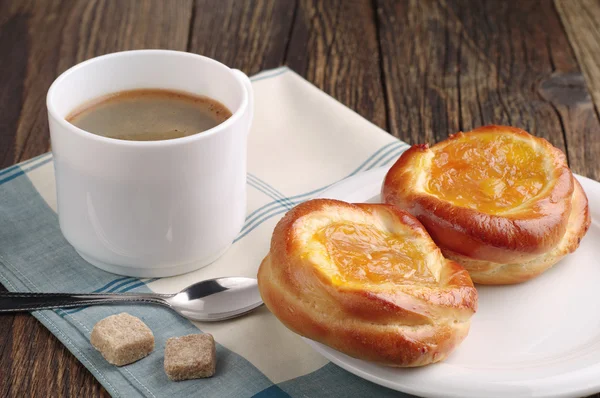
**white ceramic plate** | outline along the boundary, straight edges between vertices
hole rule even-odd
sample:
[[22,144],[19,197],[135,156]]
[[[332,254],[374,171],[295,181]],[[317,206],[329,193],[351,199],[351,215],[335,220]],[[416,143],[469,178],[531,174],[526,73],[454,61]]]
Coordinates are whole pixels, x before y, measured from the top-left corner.
[[[307,340],[312,347],[334,363],[352,373],[378,384],[400,391],[426,397],[571,397],[584,396],[600,391],[600,223],[600,184],[584,177],[577,177],[588,195],[592,217],[592,225],[578,250],[564,259],[539,277],[524,284],[509,286],[478,286],[479,308],[473,319],[469,335],[458,349],[444,362],[416,369],[400,369],[381,366],[347,356],[322,344]],[[379,202],[379,191],[387,169],[377,169],[352,177],[333,186],[320,196],[352,202]]]

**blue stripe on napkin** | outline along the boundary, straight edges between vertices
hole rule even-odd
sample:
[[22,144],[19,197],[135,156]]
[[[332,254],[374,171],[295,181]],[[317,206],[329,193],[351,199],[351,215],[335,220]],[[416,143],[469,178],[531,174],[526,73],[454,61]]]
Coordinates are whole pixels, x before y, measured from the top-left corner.
[[[27,172],[31,171],[52,161],[52,156],[49,156],[49,154],[45,154],[24,163],[14,170],[12,170],[4,176],[0,177],[0,185],[1,185],[23,175]],[[29,165],[40,159],[44,159],[31,166]]]
[[[262,206],[248,215],[240,233],[234,241],[234,243],[243,238],[267,220],[288,211],[290,207],[282,203],[282,199],[278,199]],[[353,176],[360,172],[367,171],[377,167],[381,167],[386,165],[398,158],[409,146],[399,141],[394,141],[382,147],[372,155],[355,170],[344,178]],[[316,196],[334,184],[332,183],[309,192],[284,198],[287,202],[294,206]],[[263,191],[266,195],[271,196],[271,195]],[[253,186],[260,190],[257,186]]]

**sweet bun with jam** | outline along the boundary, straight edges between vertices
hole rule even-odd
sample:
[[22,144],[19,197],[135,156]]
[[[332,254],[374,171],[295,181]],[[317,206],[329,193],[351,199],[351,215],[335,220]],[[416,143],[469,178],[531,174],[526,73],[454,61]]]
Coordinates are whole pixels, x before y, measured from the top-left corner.
[[477,307],[477,293],[467,272],[455,262],[444,258],[419,221],[409,214],[392,206],[380,204],[351,204],[335,200],[319,199],[303,203],[290,210],[277,225],[273,233],[270,250],[260,267],[258,274],[259,289],[266,305],[283,324],[296,333],[324,344],[353,357],[391,366],[402,367],[421,366],[443,360],[456,348],[467,335],[471,318]]
[[458,133],[433,146],[415,145],[404,153],[392,167],[385,178],[382,190],[383,201],[409,212],[421,222],[447,258],[457,261],[468,270],[474,282],[484,284],[510,284],[526,281],[542,273],[567,254],[574,251],[591,224],[586,194],[570,171],[564,154],[544,139],[535,137],[520,129],[506,126],[484,126],[467,133]]

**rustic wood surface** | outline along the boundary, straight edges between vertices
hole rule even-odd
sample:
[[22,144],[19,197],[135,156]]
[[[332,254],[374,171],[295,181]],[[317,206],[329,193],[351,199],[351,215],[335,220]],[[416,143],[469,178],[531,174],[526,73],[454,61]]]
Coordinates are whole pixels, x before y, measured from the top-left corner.
[[[50,150],[45,107],[45,93],[55,77],[70,66],[89,58],[114,51],[144,48],[164,48],[189,51],[207,55],[250,74],[284,64],[372,122],[409,143],[435,142],[454,132],[489,123],[512,124],[546,138],[566,152],[573,171],[600,181],[600,43],[600,0],[463,1],[457,0],[134,0],[0,0],[0,169]],[[105,397],[109,395],[91,375],[42,325],[29,315],[2,316],[0,322],[0,396],[66,396]]]

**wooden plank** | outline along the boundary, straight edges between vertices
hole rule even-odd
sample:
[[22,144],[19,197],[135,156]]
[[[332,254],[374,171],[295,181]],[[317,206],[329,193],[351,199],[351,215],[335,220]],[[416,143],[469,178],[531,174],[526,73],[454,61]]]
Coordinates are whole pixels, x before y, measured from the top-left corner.
[[598,22],[600,19],[600,1],[596,0],[580,0],[576,3],[570,0],[555,0],[555,4],[559,15],[562,21],[574,52],[580,64],[589,88],[597,108],[600,107],[600,26]]
[[46,1],[16,1],[0,2],[0,52],[10,55],[10,62],[3,63],[3,72],[10,78],[0,80],[0,125],[1,129],[0,168],[50,150],[45,103],[45,93],[56,76],[69,67],[88,58],[111,52],[131,49],[152,48],[186,49],[191,13],[191,0],[179,0],[166,2],[159,0],[129,1],[71,1],[50,0]]
[[[564,0],[554,0],[559,15],[562,21],[574,52],[578,60],[594,102],[597,116],[600,111],[600,24],[600,0],[580,0],[576,2]],[[583,174],[596,179],[600,180],[600,163],[598,159],[600,152],[600,131],[596,129],[586,129],[581,132],[568,137],[570,158],[579,160],[582,164],[577,166],[578,171]],[[573,117],[588,117],[592,113],[587,111],[584,115],[573,115]],[[581,107],[590,105],[586,102]]]
[[[41,397],[50,396],[83,397],[109,397],[109,395],[86,368],[75,359],[53,335],[33,318],[29,315],[18,315],[15,319],[12,334],[12,362],[7,370],[11,373],[7,381],[10,388],[8,396],[19,397]],[[5,383],[1,380],[0,385]]]
[[[0,81],[0,168],[50,150],[45,103],[45,93],[56,76],[69,67],[88,58],[106,53],[129,49],[152,48],[186,49],[192,13],[192,0],[163,1],[159,0],[129,1],[111,1],[99,0],[81,1],[48,0],[44,1],[0,1],[0,52],[3,58],[3,77]],[[0,328],[0,396],[47,396],[51,394],[66,396],[109,397],[107,393],[93,377],[50,332],[29,315],[9,316],[4,315]]]
[[300,0],[297,9],[286,61],[287,65],[324,91],[382,128],[387,129],[385,102],[379,59],[379,52],[375,16],[371,1],[367,0]]
[[[3,316],[0,322],[0,397],[7,397],[12,390],[12,379],[10,375],[12,363],[13,345],[12,333],[14,321],[14,317],[10,316]],[[0,292],[6,291],[3,286],[0,285]]]
[[0,81],[0,169],[13,163],[16,157],[13,143],[18,127],[20,110],[23,102],[25,76],[27,60],[27,17],[23,15],[14,15],[0,22],[0,49],[3,59],[11,62],[3,62],[3,77]]
[[275,68],[283,63],[288,42],[289,34],[292,25],[295,3],[291,0],[261,0],[251,1],[224,0],[216,2],[212,0],[196,0],[194,8],[194,16],[190,36],[189,51],[210,57],[219,61],[230,67],[239,69],[250,75],[255,74],[264,69]]
[[389,108],[391,133],[410,143],[436,142],[459,130],[465,131],[484,124],[505,124],[517,126],[548,139],[556,146],[566,151],[574,171],[599,178],[598,169],[590,164],[591,159],[583,160],[574,155],[583,147],[576,137],[585,137],[600,127],[576,60],[570,48],[559,18],[551,2],[540,0],[523,0],[516,2],[491,2],[447,0],[405,1],[377,0],[377,13],[379,22],[383,64]]

